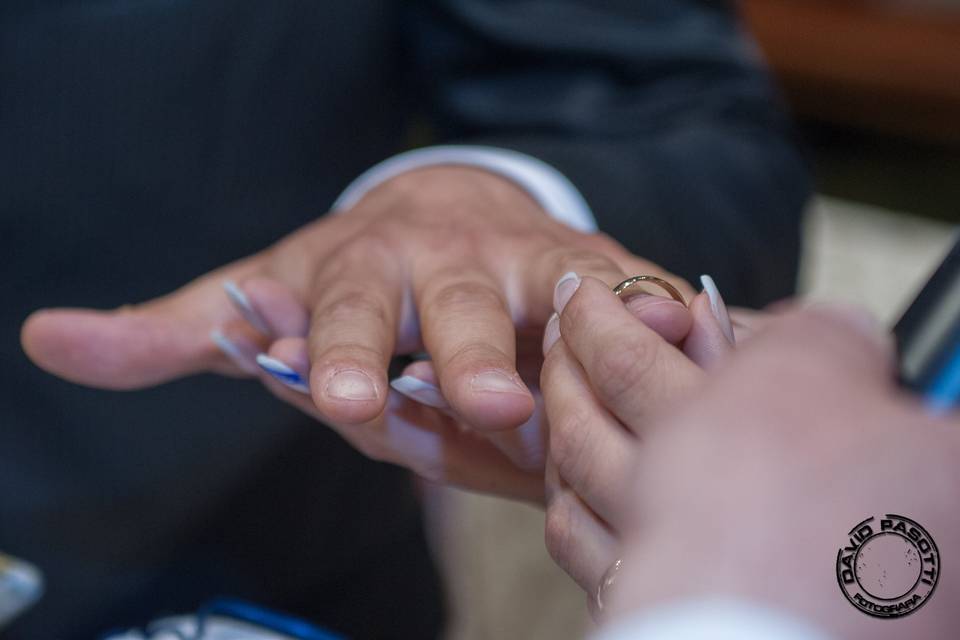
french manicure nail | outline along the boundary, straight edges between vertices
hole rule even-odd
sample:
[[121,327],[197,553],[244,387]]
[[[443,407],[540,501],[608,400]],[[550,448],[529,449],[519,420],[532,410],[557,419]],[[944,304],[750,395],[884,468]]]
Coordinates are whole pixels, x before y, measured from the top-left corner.
[[544,357],[561,336],[559,325],[559,317],[557,313],[553,313],[550,317],[545,327],[542,348]]
[[581,280],[579,276],[573,272],[568,272],[559,279],[555,287],[553,302],[555,312],[561,313],[571,298],[580,286]]
[[376,399],[378,395],[374,382],[370,376],[359,370],[351,369],[337,372],[330,378],[325,389],[326,395],[337,400],[363,401]]
[[407,397],[422,404],[435,408],[442,409],[448,409],[449,405],[443,396],[439,388],[434,385],[409,375],[405,375],[391,381],[391,387],[398,392]]
[[254,361],[250,355],[244,353],[233,341],[228,338],[219,330],[215,330],[210,332],[210,337],[212,341],[220,350],[225,355],[239,368],[246,373],[255,375],[258,370]]
[[518,393],[527,394],[526,388],[521,384],[516,376],[511,376],[501,371],[494,370],[479,373],[472,378],[470,384],[472,391],[503,393]]
[[223,290],[245,320],[261,333],[268,336],[272,335],[272,332],[264,319],[254,308],[245,292],[232,280],[228,280],[223,283]]
[[309,394],[309,388],[301,375],[284,363],[265,354],[259,354],[256,358],[256,362],[263,370],[274,378],[290,388],[305,394]]
[[712,277],[708,275],[702,275],[700,279],[704,292],[706,292],[709,300],[712,313],[720,326],[721,330],[731,345],[735,344],[735,336],[730,318],[726,306],[720,293]]

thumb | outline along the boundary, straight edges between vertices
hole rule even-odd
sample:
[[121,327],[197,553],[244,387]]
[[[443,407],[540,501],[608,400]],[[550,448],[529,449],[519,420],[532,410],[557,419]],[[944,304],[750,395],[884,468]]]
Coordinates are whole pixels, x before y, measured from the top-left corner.
[[245,277],[254,272],[255,266],[246,261],[211,273],[166,296],[142,304],[125,306],[109,311],[67,308],[39,310],[28,317],[21,330],[21,341],[24,351],[37,366],[64,379],[81,384],[111,389],[134,389],[155,385],[176,378],[208,370],[228,370],[232,366],[210,337],[211,330],[236,319],[237,313],[222,289],[222,281]]

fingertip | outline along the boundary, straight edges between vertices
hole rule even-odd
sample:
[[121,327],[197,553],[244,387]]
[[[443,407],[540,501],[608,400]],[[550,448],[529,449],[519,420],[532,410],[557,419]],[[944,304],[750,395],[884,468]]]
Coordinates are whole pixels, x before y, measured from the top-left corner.
[[69,322],[69,311],[60,309],[43,309],[31,313],[23,322],[20,333],[20,342],[25,355],[38,367],[47,372],[74,382],[81,382],[74,374],[77,368],[76,351],[64,344],[65,332]]
[[706,369],[711,368],[717,364],[728,354],[733,351],[733,347],[716,317],[713,311],[709,294],[705,292],[701,292],[694,297],[689,307],[691,320],[691,326],[683,345],[683,351],[693,362]]
[[576,290],[570,297],[562,309],[558,311],[559,317],[559,326],[560,334],[564,335],[568,326],[574,324],[584,310],[593,309],[598,307],[602,308],[603,304],[609,304],[610,300],[604,301],[604,292],[609,293],[615,300],[616,298],[611,289],[603,282],[587,275],[579,283]]
[[254,306],[246,292],[238,283],[231,279],[221,282],[222,289],[224,293],[231,302],[235,310],[255,329],[265,336],[272,336],[272,330],[263,317],[260,311]]
[[362,366],[354,363],[342,363],[334,365],[326,364],[312,367],[310,375],[311,394],[318,409],[332,422],[344,424],[358,424],[370,421],[380,415],[385,409],[388,393],[388,386],[384,372],[372,373]]
[[559,315],[555,312],[549,318],[544,329],[542,344],[542,353],[545,357],[561,337]]
[[674,345],[680,344],[687,336],[691,329],[693,322],[693,317],[690,310],[678,301],[660,296],[652,295],[631,296],[625,303],[626,308],[635,317],[668,342]]
[[[579,287],[570,300],[570,306],[575,305],[581,307],[593,308],[594,306],[617,305],[623,307],[623,299],[616,295],[610,285],[600,279],[590,276],[584,276]],[[565,315],[561,312],[561,318]]]
[[166,333],[145,319],[122,313],[82,309],[45,309],[33,313],[25,321],[21,331],[21,342],[28,357],[41,369],[72,382],[95,387],[119,390],[136,389],[165,380],[215,354],[217,347],[204,335],[202,344],[175,345]]
[[[589,352],[594,351],[592,345],[596,339],[601,326],[611,327],[619,326],[621,330],[639,330],[642,334],[646,328],[645,323],[639,329],[622,301],[603,281],[590,277],[584,277],[581,285],[572,297],[560,317],[560,333],[577,358],[583,357]],[[646,303],[637,302],[634,304],[651,304],[651,316],[655,316],[658,324],[664,319],[662,310],[652,312],[653,302]],[[667,307],[666,321],[661,328],[670,333],[670,316],[673,312]],[[679,324],[684,324],[682,319]]]
[[[259,372],[256,362],[257,351],[252,344],[243,341],[221,329],[214,329],[209,334],[210,339],[223,354],[230,363],[243,375],[255,375]],[[229,369],[223,373],[230,375],[236,372]]]
[[704,293],[706,293],[709,299],[711,310],[726,338],[731,345],[735,345],[736,340],[731,320],[724,300],[715,282],[711,276],[705,274],[700,277]]
[[[591,276],[584,276],[581,281],[581,286],[587,286],[583,291],[591,295],[608,294],[616,299],[616,294],[613,293],[613,288],[601,279]],[[580,292],[580,287],[578,287],[578,292]]]
[[498,368],[475,371],[463,375],[451,401],[460,416],[473,427],[481,430],[500,431],[516,428],[528,421],[534,413],[535,402],[530,391],[520,378],[519,373]]
[[45,320],[47,316],[52,312],[48,309],[41,309],[32,312],[25,318],[20,328],[19,338],[22,349],[29,358],[37,364],[41,354],[38,348],[41,346]]

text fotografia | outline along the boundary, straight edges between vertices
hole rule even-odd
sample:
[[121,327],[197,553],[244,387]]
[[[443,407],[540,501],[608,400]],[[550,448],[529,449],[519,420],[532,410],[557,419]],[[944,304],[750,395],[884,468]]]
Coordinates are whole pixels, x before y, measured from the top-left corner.
[[914,612],[930,598],[938,581],[940,569],[940,557],[936,544],[928,532],[914,520],[894,514],[887,514],[881,517],[870,517],[855,525],[848,533],[848,542],[838,550],[836,566],[838,583],[847,600],[865,614],[882,618],[896,618]]

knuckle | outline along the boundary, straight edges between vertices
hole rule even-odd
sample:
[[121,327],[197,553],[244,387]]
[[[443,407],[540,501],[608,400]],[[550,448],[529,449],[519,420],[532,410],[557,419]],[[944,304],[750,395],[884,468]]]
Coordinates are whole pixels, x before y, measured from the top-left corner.
[[583,464],[586,449],[589,417],[583,409],[576,408],[565,410],[556,420],[551,421],[549,435],[550,456],[556,466],[560,476],[568,480],[579,478],[584,473]]
[[600,252],[583,249],[566,249],[557,257],[561,272],[573,271],[581,275],[589,275],[593,273],[603,273],[613,271],[619,271],[617,264],[611,259]]
[[506,308],[503,299],[495,289],[485,283],[472,281],[456,282],[443,285],[436,291],[432,298],[432,304],[439,309],[448,310],[452,309],[481,308],[502,310]]
[[364,291],[350,291],[341,294],[332,299],[328,304],[323,307],[319,315],[323,321],[327,323],[354,322],[358,317],[363,316],[386,323],[389,319],[386,304],[376,296]]
[[607,254],[623,253],[626,251],[621,243],[610,235],[601,231],[587,236],[584,240],[589,248],[595,251]]
[[389,228],[392,224],[391,221],[383,221],[388,230],[378,232],[377,230],[368,228],[363,233],[356,236],[342,248],[348,264],[361,264],[368,263],[371,256],[390,256],[394,250],[390,237]]
[[591,380],[608,400],[616,400],[640,386],[651,377],[657,359],[658,345],[656,341],[644,337],[631,336],[622,338],[597,350],[595,358],[595,374]]

